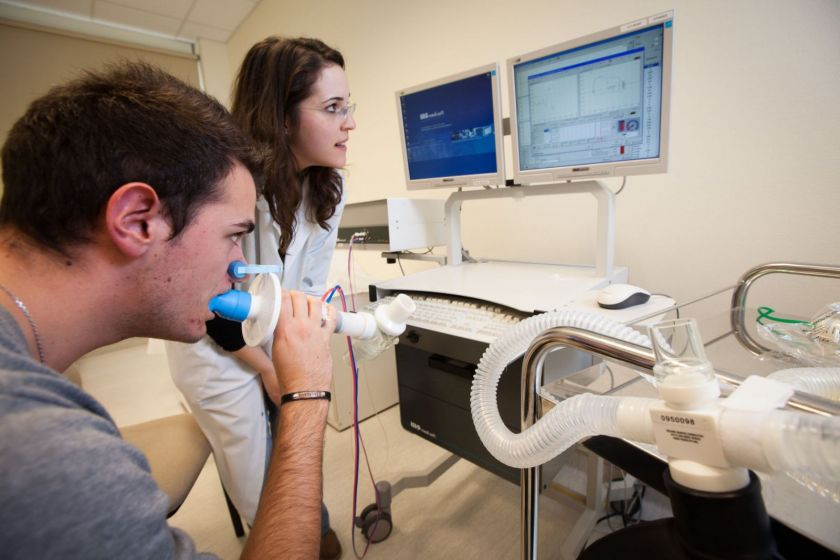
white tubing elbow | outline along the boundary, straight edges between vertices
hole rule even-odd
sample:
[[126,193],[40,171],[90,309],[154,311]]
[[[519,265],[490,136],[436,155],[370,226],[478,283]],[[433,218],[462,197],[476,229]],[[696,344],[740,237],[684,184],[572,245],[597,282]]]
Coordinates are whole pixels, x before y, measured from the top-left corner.
[[636,397],[627,397],[622,399],[618,408],[616,417],[618,429],[622,437],[628,439],[641,443],[655,443],[653,424],[650,409],[656,403],[660,403],[660,401]]

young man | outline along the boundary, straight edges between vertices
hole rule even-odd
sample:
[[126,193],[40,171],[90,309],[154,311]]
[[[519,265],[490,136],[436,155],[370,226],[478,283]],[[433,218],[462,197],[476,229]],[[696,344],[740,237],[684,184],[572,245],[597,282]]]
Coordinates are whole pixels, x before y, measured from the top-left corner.
[[[130,337],[143,336],[193,342],[204,336],[210,298],[229,289],[228,263],[243,258],[239,239],[253,228],[254,175],[260,167],[248,143],[219,103],[163,72],[142,64],[123,64],[55,88],[34,103],[12,129],[2,151],[4,191],[0,208],[0,472],[0,547],[7,558],[191,558],[197,555],[189,537],[166,524],[167,497],[155,486],[143,455],[121,439],[119,431],[100,403],[58,374],[90,350]],[[262,500],[242,557],[318,557],[323,438],[328,402],[321,398],[290,401],[280,407],[281,432],[277,435]],[[327,341],[335,323],[321,318],[321,302],[296,293],[285,295],[274,343],[274,363],[283,392],[328,391],[332,371]]]

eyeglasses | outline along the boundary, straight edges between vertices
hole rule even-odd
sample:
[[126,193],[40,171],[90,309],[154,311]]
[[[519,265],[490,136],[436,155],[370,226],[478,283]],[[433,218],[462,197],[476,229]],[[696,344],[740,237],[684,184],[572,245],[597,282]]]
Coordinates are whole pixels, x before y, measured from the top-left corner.
[[302,109],[318,111],[326,113],[335,117],[341,122],[346,121],[349,116],[353,115],[356,107],[355,103],[337,107],[331,105],[325,108],[315,107],[300,107]]

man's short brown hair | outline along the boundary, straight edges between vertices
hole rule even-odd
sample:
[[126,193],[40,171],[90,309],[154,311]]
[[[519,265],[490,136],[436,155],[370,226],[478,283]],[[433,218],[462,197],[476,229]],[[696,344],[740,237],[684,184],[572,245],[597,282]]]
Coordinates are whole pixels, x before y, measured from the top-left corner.
[[218,198],[218,186],[239,161],[254,174],[261,168],[250,144],[219,102],[167,73],[148,64],[123,62],[99,72],[87,72],[80,79],[55,87],[33,103],[13,127],[2,150],[3,195],[0,204],[0,225],[12,225],[42,246],[66,254],[67,248],[87,241],[112,193],[123,184],[136,181],[150,184],[157,193],[173,229],[173,239],[181,233],[201,205]]

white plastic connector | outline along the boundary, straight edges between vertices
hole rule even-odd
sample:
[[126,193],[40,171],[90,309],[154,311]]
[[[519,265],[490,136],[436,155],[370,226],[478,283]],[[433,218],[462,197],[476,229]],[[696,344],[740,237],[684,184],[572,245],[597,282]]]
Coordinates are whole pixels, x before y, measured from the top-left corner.
[[660,395],[670,407],[678,409],[695,409],[709,406],[716,402],[720,395],[720,388],[711,363],[707,360],[697,324],[694,319],[676,319],[651,326],[650,330],[656,362],[653,369]]
[[658,392],[664,401],[671,407],[675,409],[687,410],[705,407],[715,403],[720,396],[720,388],[719,383],[712,373],[710,378],[705,372],[693,371],[687,371],[672,375],[657,383]]
[[621,433],[622,437],[641,443],[655,443],[653,425],[650,411],[651,407],[661,402],[646,398],[636,397],[627,397],[622,399],[616,415],[616,423]]
[[[771,436],[766,429],[770,411],[758,412],[750,410],[724,409],[720,418],[720,425],[721,439],[725,455],[731,463],[746,466],[752,469],[763,472],[773,472],[782,464],[778,460],[774,461],[768,458],[766,451],[766,440]],[[771,445],[769,449],[776,449],[777,445]]]
[[724,408],[735,410],[766,411],[777,408],[783,408],[794,393],[794,388],[785,383],[770,378],[757,376],[750,376],[742,382],[740,386],[721,403]]
[[372,338],[376,335],[377,329],[377,325],[376,321],[372,315],[368,313],[339,313],[337,319],[335,333],[344,335],[363,340]]
[[393,301],[388,304],[379,306],[374,313],[377,328],[375,335],[358,343],[355,347],[358,357],[364,360],[372,360],[397,342],[397,337],[403,333],[406,328],[406,320],[415,311],[416,306],[409,296],[400,293]]
[[379,329],[384,333],[390,336],[398,336],[404,332],[406,327],[406,320],[413,314],[416,309],[416,305],[410,297],[405,294],[399,294],[393,301],[386,305],[382,305],[376,309],[375,314],[376,319]]
[[765,472],[772,472],[784,465],[784,446],[777,434],[768,429],[768,420],[772,411],[785,405],[794,392],[793,388],[783,383],[764,377],[750,376],[726,399],[720,404],[723,410],[720,420],[720,431],[725,454],[730,462]]
[[707,492],[727,492],[736,490],[746,487],[749,483],[749,473],[747,469],[738,467],[730,468],[724,468],[709,466],[689,460],[677,459],[669,461],[669,471],[674,481],[686,487]]
[[731,463],[724,450],[720,429],[721,408],[719,404],[720,386],[711,364],[706,358],[697,323],[692,319],[679,319],[654,325],[650,329],[656,361],[654,372],[659,393],[663,400],[649,408],[656,445],[669,459],[669,470],[675,481],[685,486],[699,490],[714,492],[732,491],[745,487],[749,482],[748,471]]

